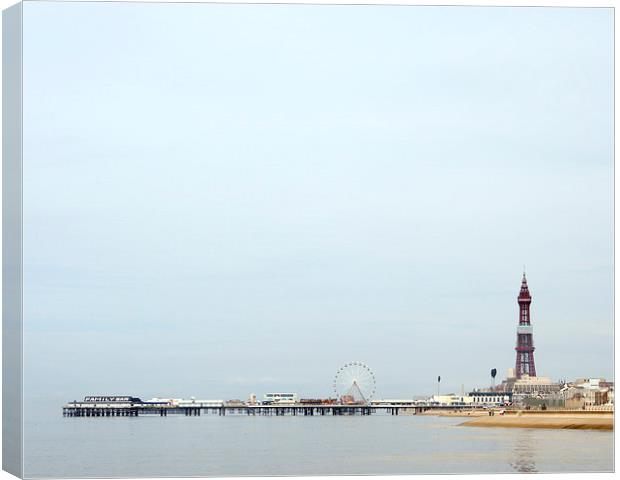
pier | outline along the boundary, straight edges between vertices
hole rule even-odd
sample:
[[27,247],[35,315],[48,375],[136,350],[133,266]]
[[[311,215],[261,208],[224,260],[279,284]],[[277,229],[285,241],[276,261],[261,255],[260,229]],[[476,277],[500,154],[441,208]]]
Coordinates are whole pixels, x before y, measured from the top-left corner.
[[228,405],[212,406],[204,406],[152,405],[147,403],[122,405],[111,405],[91,404],[83,402],[73,402],[63,406],[63,416],[68,417],[134,417],[146,415],[162,416],[175,415],[191,416],[212,415],[225,416],[229,415],[262,416],[333,416],[354,415],[365,416],[378,413],[396,416],[403,413],[410,415],[420,414],[429,410],[453,410],[461,408],[473,409],[471,406],[465,407],[417,405],[341,405],[337,404],[327,405],[255,405],[233,406]]

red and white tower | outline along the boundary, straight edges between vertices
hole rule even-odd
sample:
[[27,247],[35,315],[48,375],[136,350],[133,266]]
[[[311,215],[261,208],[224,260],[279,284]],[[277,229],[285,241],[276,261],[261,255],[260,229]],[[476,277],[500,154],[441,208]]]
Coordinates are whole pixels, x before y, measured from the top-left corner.
[[530,313],[531,297],[528,287],[526,277],[524,271],[520,292],[518,297],[519,311],[519,323],[517,328],[516,359],[516,364],[515,373],[517,378],[521,378],[524,375],[535,377],[536,373],[534,359],[533,328],[530,319]]

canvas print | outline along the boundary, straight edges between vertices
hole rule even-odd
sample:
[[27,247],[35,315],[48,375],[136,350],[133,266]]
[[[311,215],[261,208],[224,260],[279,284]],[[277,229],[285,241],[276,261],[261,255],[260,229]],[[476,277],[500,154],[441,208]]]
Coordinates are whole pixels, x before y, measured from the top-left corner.
[[613,267],[613,10],[609,8],[81,2],[24,1],[3,13],[3,165],[4,469],[23,478],[307,475],[559,472],[610,472],[614,470]]

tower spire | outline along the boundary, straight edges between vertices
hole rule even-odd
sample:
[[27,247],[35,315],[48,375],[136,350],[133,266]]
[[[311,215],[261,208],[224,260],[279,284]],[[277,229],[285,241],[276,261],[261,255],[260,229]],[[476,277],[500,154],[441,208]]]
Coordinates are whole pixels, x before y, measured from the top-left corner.
[[[531,302],[531,297],[529,291],[525,270],[524,270],[522,278],[521,287],[518,299],[520,300],[529,298]],[[529,305],[528,307],[528,318],[529,316]]]

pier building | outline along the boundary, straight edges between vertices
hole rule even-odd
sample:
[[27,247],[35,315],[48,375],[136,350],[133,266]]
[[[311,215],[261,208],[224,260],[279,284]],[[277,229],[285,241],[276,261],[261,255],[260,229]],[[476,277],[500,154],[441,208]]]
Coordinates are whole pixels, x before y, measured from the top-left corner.
[[377,399],[370,402],[371,406],[384,406],[388,405],[393,406],[401,406],[408,407],[413,406],[428,405],[428,402],[426,400],[404,399]]
[[299,397],[297,393],[265,393],[263,399],[263,404],[295,404],[299,402]]
[[224,405],[224,400],[208,400],[196,399],[193,397],[189,399],[169,398],[161,398],[155,397],[143,402],[137,397],[135,404],[145,403],[143,404],[162,405],[168,405],[181,408],[186,407],[216,408]]

